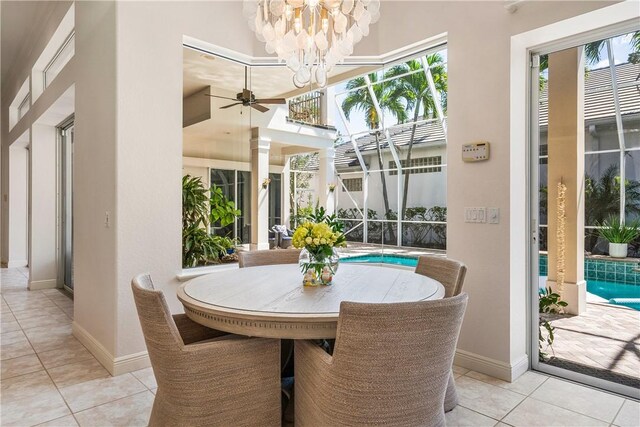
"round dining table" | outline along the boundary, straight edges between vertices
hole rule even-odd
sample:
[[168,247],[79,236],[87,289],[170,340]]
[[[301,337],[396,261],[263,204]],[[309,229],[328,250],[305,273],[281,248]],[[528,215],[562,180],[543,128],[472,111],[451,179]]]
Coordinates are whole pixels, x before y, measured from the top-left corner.
[[204,275],[187,281],[178,288],[177,294],[185,309],[186,315],[192,320],[207,327],[231,333],[249,336],[286,339],[335,339],[341,302],[384,303],[411,302],[444,298],[444,287],[437,281],[409,270],[350,263],[341,263],[331,286],[302,286],[302,274],[297,264],[270,265],[229,270]]

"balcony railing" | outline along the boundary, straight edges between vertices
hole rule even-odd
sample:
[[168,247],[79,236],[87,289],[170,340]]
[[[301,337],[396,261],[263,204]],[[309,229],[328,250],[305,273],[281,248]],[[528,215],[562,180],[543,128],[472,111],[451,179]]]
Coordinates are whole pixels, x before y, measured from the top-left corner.
[[290,100],[289,103],[289,119],[311,125],[322,125],[322,105],[321,98],[323,94],[318,91],[308,93],[304,94]]

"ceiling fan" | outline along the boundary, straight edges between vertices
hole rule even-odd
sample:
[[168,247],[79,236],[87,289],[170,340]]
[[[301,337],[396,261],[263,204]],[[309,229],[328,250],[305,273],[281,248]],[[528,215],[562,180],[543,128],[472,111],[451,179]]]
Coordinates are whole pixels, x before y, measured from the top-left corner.
[[234,101],[234,103],[220,107],[220,109],[226,109],[238,105],[249,106],[261,112],[269,111],[270,109],[260,104],[286,104],[286,100],[283,98],[273,98],[257,99],[251,90],[247,89],[247,68],[246,66],[244,71],[245,77],[244,87],[241,92],[237,94],[235,99],[227,97],[209,94],[207,96]]

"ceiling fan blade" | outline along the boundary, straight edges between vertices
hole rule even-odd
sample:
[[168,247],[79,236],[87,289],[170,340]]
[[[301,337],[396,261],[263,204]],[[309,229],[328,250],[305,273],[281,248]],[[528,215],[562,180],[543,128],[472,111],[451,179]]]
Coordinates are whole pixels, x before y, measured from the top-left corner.
[[269,109],[259,104],[253,103],[252,102],[251,107],[259,111],[264,113],[265,112],[269,111]]
[[226,109],[237,105],[241,105],[244,103],[240,102],[235,102],[237,103],[233,103],[225,106],[220,107],[220,109]]
[[282,98],[268,98],[264,99],[256,99],[255,101],[256,103],[269,104],[286,104],[286,99]]
[[236,101],[236,99],[234,98],[227,97],[215,95],[209,94],[204,94],[207,96],[217,98],[229,100]]

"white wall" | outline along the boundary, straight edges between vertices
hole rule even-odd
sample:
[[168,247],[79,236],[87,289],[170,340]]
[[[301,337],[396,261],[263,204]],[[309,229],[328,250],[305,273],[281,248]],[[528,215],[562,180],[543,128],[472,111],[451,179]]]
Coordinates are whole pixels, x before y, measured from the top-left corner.
[[26,145],[16,144],[9,149],[10,163],[10,174],[12,178],[10,182],[10,217],[9,221],[11,225],[8,238],[9,242],[8,258],[2,261],[9,267],[22,267],[28,265],[28,244],[27,240],[28,232],[28,217],[29,151]]
[[29,265],[30,269],[29,288],[33,290],[57,287],[57,245],[58,241],[57,228],[57,184],[56,127],[34,123],[31,129],[30,149],[31,153],[29,169],[32,173],[30,178],[31,214],[29,219],[30,253]]

